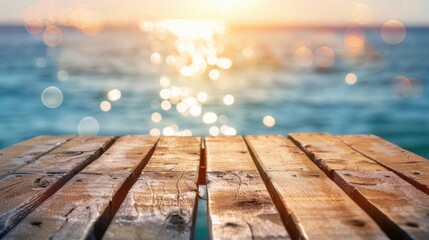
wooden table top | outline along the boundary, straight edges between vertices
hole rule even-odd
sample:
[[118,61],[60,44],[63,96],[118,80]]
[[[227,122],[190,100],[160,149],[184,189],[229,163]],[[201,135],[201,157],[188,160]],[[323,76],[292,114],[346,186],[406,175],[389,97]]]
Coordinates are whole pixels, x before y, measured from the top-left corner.
[[88,239],[193,239],[200,188],[206,187],[207,212],[204,217],[207,222],[208,238],[215,239],[429,239],[429,161],[373,135],[332,135],[324,133],[298,133],[287,136],[278,135],[219,137],[157,137],[138,135],[130,135],[121,137],[107,136],[40,136],[15,145],[0,151],[0,239]]

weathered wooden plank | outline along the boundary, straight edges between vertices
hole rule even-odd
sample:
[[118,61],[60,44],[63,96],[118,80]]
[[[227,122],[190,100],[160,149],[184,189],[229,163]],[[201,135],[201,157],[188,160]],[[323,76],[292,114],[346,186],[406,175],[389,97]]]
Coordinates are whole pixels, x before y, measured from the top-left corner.
[[[75,176],[56,193],[44,202],[24,219],[4,237],[7,239],[18,239],[30,236],[34,239],[51,239],[49,238],[69,239],[100,238],[110,222],[115,212],[119,207],[128,191],[136,180],[137,176],[149,159],[157,140],[156,138],[144,136],[127,136],[119,139],[98,159],[92,163],[97,166],[89,166]],[[110,158],[115,158],[121,155],[126,171],[114,173],[113,171],[121,167]],[[112,170],[100,167],[103,165],[108,165],[112,162]],[[133,163],[138,166],[133,166],[129,163]],[[133,168],[132,172],[127,170]]]
[[206,147],[206,152],[207,172],[237,171],[258,171],[250,155],[247,147],[245,143],[243,137],[206,137],[205,145]]
[[332,135],[320,133],[309,133],[307,134],[290,134],[289,137],[312,158],[313,161],[332,178],[335,170],[342,170],[361,171],[365,170],[382,171],[386,171],[385,168],[372,160],[367,158],[359,153],[351,149],[339,139],[337,139]]
[[239,137],[206,137],[207,169],[207,186],[209,225],[210,238],[217,239],[285,239],[289,238],[278,212],[251,157],[243,138]]
[[[154,150],[154,145],[158,142],[158,138],[154,137],[138,135],[128,135],[120,138],[116,141],[114,147],[112,147],[99,158],[82,170],[82,173],[99,174],[103,174],[107,175],[115,173],[116,174],[120,174],[129,175],[136,171],[136,168],[141,167],[143,157],[148,157],[152,155],[150,152]],[[137,178],[140,174],[141,170],[137,172]],[[147,161],[143,164],[146,165]]]
[[198,177],[200,155],[200,138],[196,137],[161,137],[161,138],[152,157],[147,164],[138,180],[132,187],[105,234],[104,239],[191,239],[193,232],[194,218],[198,198],[198,194],[196,182]]
[[128,194],[120,208],[116,214],[105,234],[103,239],[190,239],[192,235],[194,216],[196,208],[197,192],[197,187],[195,183],[196,172],[176,172],[146,172],[142,174]]
[[51,151],[72,138],[72,136],[39,136],[17,144],[7,148],[0,151],[0,179],[15,171],[24,165],[32,162]]
[[401,238],[428,239],[429,235],[429,199],[426,194],[418,190],[392,172],[362,171],[338,171],[334,177],[336,182],[365,209],[372,214],[373,218],[380,224],[391,237]]
[[[77,172],[100,155],[104,149],[108,147],[113,141],[114,137],[76,137],[36,161],[25,166],[23,168],[34,165],[38,167],[36,172],[28,171],[24,174],[13,173],[0,181],[0,237],[5,234],[36,207],[48,198],[59,189]],[[70,168],[61,167],[61,171],[55,171],[56,163],[67,163],[69,160],[74,164],[65,164]],[[76,147],[81,145],[84,152],[76,151]],[[40,171],[39,169],[46,169],[46,172]],[[57,174],[52,174],[49,172],[60,172]],[[75,161],[79,158],[79,162]]]
[[349,135],[340,137],[345,143],[358,152],[382,165],[395,173],[413,185],[427,194],[429,194],[429,160],[401,148],[374,135]]
[[[429,196],[417,189],[407,182],[395,174],[384,168],[376,167],[368,163],[371,159],[364,160],[364,156],[356,152],[344,143],[340,138],[327,134],[290,134],[290,138],[301,148],[324,170],[332,176],[333,180],[367,212],[391,238],[420,239],[426,239],[429,235]],[[366,163],[361,166],[357,163]],[[334,158],[337,161],[329,161]]]
[[147,165],[142,172],[180,172],[189,171],[193,172],[199,169],[200,161],[200,147],[201,149],[200,141],[200,137],[161,137],[154,154]]
[[51,153],[40,158],[36,161],[26,165],[16,171],[22,173],[65,173],[76,170],[79,171],[95,159],[87,156],[93,156],[95,151],[100,155],[103,152],[110,146],[114,138],[115,137],[87,136],[78,136],[73,139],[62,146],[52,151]]
[[296,146],[289,140],[281,136],[250,136],[245,138],[256,161],[258,167],[269,189],[282,218],[293,238],[300,239],[387,239],[385,235],[373,220],[348,196],[333,182]]

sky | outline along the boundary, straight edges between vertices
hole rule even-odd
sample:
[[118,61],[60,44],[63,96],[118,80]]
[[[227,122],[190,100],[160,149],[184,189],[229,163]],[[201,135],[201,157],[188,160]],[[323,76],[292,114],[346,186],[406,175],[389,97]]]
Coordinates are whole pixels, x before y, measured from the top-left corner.
[[[306,24],[313,25],[346,25],[362,20],[369,25],[379,25],[390,19],[396,19],[407,25],[429,25],[429,0],[423,0],[302,0],[126,0],[88,0],[84,1],[68,0],[57,1],[61,6],[69,7],[78,2],[88,5],[92,10],[99,11],[107,22],[132,22],[142,20],[152,20],[186,18],[199,19],[216,19],[232,24],[257,24],[294,25]],[[23,23],[22,16],[24,10],[29,6],[36,3],[47,5],[54,0],[16,0],[12,1],[0,0],[0,24],[17,23]]]

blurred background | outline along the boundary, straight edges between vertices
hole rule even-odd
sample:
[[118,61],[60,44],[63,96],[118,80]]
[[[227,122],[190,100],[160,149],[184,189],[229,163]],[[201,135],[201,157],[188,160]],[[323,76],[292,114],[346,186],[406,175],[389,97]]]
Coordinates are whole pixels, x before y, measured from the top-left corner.
[[291,132],[327,132],[335,134],[373,133],[419,154],[429,158],[429,46],[429,2],[425,0],[405,0],[356,1],[334,0],[323,1],[309,0],[292,1],[278,0],[206,0],[88,1],[17,0],[0,2],[0,149],[34,136],[44,134],[87,134],[110,135],[138,134],[165,135],[214,135],[287,134]]

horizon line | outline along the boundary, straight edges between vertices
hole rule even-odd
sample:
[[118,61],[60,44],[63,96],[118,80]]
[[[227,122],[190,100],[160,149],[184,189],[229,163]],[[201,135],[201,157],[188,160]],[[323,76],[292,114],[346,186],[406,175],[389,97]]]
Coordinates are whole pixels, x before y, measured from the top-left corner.
[[[351,27],[355,27],[365,29],[377,29],[381,28],[383,24],[370,24],[366,25],[352,24],[331,24],[325,23],[321,24],[301,23],[294,24],[286,23],[260,23],[256,24],[252,23],[224,23],[227,27],[233,30],[240,30],[263,29],[271,30],[280,29],[306,29],[310,30],[317,29],[346,29]],[[132,23],[108,23],[103,25],[102,29],[134,28],[138,28],[140,23]],[[429,28],[429,24],[423,23],[414,23],[412,24],[404,24],[407,29],[424,29]],[[25,27],[25,23],[9,22],[0,22],[0,27]],[[60,26],[66,29],[75,27],[69,26]]]

